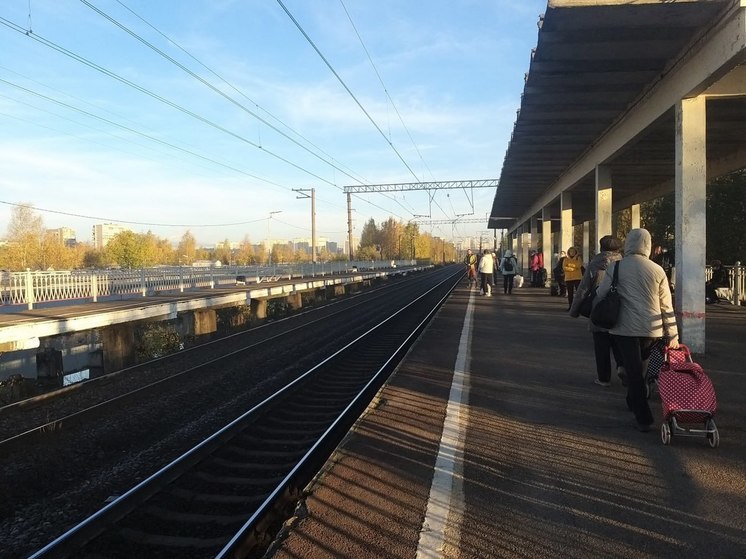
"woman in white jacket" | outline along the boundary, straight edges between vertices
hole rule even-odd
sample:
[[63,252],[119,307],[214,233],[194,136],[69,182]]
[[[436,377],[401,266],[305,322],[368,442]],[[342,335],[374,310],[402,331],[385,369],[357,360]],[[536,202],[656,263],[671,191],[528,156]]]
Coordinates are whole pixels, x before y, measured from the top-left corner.
[[626,237],[624,248],[624,258],[609,267],[598,289],[596,301],[604,297],[610,288],[615,267],[619,267],[617,290],[622,302],[617,323],[609,331],[621,353],[628,381],[627,405],[635,415],[639,431],[649,431],[654,420],[645,393],[643,374],[652,348],[658,338],[667,337],[671,348],[678,348],[678,333],[667,275],[661,267],[649,259],[652,246],[650,233],[644,229],[632,229]]

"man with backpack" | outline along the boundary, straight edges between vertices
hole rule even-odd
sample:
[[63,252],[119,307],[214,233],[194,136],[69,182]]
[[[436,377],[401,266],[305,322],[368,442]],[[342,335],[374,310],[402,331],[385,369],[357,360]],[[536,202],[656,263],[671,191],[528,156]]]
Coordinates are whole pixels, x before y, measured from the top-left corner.
[[500,264],[500,271],[503,277],[503,286],[505,294],[512,294],[513,285],[513,281],[517,271],[517,261],[511,250],[506,250]]

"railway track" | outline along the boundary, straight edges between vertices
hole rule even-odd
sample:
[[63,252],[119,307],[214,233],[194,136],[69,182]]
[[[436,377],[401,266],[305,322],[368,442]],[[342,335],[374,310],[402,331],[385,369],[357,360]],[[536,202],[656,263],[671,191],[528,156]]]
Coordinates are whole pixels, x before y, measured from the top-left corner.
[[315,473],[363,410],[462,275],[452,268],[431,276],[432,286],[412,301],[404,305],[395,301],[396,311],[377,319],[374,326],[366,326],[341,348],[331,353],[221,429],[192,448],[35,553],[31,557],[233,557],[250,555],[268,544],[280,521],[288,515],[301,489]]
[[377,304],[382,307],[400,292],[406,297],[408,286],[406,282],[343,299],[334,303],[245,331],[236,333],[112,373],[0,408],[0,429],[0,452],[10,452],[14,448],[21,448],[33,439],[89,420],[96,415],[126,404],[148,392],[169,390],[171,385],[184,381],[186,376],[204,373],[203,365],[230,359],[242,353],[261,352],[263,347],[286,344],[288,338],[325,321],[334,320],[347,321],[357,313],[366,314],[366,307]]

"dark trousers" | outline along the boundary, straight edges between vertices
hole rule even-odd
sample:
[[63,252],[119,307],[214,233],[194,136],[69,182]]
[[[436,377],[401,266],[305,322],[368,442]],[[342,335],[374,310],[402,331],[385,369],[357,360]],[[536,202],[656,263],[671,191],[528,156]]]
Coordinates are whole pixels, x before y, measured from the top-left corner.
[[566,282],[567,293],[568,301],[568,310],[572,305],[576,288],[580,285],[581,280],[571,280]]
[[493,284],[492,278],[492,274],[490,272],[489,274],[485,273],[481,273],[481,290],[486,294]]
[[558,278],[559,294],[560,296],[565,297],[567,294],[567,289],[566,284],[564,280],[564,276]]
[[655,422],[645,394],[644,373],[647,369],[648,361],[651,351],[657,340],[656,338],[650,338],[623,336],[613,336],[616,345],[621,355],[628,380],[628,390],[626,399],[629,409],[633,412],[638,423],[648,425]]
[[623,366],[623,360],[621,353],[618,349],[613,336],[606,332],[592,332],[597,374],[599,380],[605,382],[609,382],[611,378],[611,361],[610,352],[613,353],[616,366]]
[[514,274],[505,274],[503,277],[503,281],[504,293],[512,293],[513,286]]

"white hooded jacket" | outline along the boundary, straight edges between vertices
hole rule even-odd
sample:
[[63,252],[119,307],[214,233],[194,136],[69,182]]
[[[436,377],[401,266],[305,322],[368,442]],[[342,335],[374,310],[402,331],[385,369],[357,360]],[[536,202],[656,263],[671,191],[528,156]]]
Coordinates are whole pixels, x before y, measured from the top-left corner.
[[599,287],[594,302],[604,297],[610,288],[615,267],[619,266],[617,290],[621,298],[620,314],[616,325],[608,331],[614,335],[636,337],[657,338],[667,336],[671,339],[679,337],[668,280],[663,268],[649,259],[652,246],[650,233],[644,229],[632,229],[626,237],[624,248],[624,258],[610,265]]

